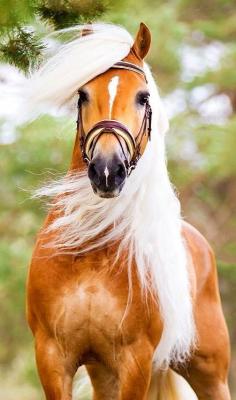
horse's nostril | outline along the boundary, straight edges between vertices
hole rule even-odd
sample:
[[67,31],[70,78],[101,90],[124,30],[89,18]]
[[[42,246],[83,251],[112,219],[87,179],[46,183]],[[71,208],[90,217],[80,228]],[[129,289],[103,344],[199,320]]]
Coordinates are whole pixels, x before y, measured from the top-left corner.
[[121,164],[118,164],[116,172],[116,175],[122,179],[124,179],[126,176],[126,172],[124,164],[120,163]]
[[91,180],[96,184],[98,185],[100,183],[99,174],[96,168],[96,167],[95,163],[91,162],[89,166],[88,173],[88,175],[90,179]]
[[97,173],[96,169],[95,164],[91,162],[89,166],[89,170],[88,173],[89,171],[89,176],[94,177]]

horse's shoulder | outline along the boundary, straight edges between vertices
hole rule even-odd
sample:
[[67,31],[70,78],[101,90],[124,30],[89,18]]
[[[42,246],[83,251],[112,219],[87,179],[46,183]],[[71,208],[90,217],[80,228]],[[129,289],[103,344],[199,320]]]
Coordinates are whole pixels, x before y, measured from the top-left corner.
[[183,220],[182,225],[182,233],[187,243],[193,248],[197,251],[202,253],[206,253],[212,256],[213,252],[213,251],[209,243],[205,237],[192,225],[189,223]]
[[206,288],[211,291],[213,290],[215,293],[216,281],[217,281],[216,274],[216,266],[214,253],[210,245],[204,236],[194,227],[190,224],[184,221],[182,224],[182,234],[184,238],[186,244],[187,250],[191,258],[196,277],[197,291],[201,291],[202,288]]

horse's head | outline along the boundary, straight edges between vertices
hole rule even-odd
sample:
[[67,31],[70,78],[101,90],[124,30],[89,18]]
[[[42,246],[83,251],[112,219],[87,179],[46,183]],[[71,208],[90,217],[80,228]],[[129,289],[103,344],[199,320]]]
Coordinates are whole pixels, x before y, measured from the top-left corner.
[[88,165],[88,175],[95,193],[102,197],[113,197],[118,196],[124,185],[126,179],[130,172],[135,166],[139,158],[144,152],[150,133],[151,111],[148,100],[149,96],[148,88],[143,70],[143,60],[149,50],[151,39],[150,32],[145,25],[141,24],[133,46],[129,54],[121,63],[114,64],[112,68],[85,84],[79,91],[78,135],[80,139],[82,154]]

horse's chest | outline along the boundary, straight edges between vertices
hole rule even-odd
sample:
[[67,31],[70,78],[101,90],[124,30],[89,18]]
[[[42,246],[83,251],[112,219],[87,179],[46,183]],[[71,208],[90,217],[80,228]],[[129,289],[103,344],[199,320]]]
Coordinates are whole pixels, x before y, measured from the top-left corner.
[[143,315],[140,311],[140,319],[136,304],[130,306],[130,310],[125,316],[128,298],[128,290],[117,290],[111,282],[110,287],[108,283],[97,279],[91,278],[73,285],[65,290],[64,294],[57,299],[54,306],[54,324],[53,328],[56,335],[64,340],[70,341],[72,339],[81,343],[85,346],[89,346],[94,343],[109,342],[115,343],[123,340],[124,335],[127,341],[132,341],[135,336],[137,329],[139,329],[139,320],[143,322]]
[[64,308],[64,319],[63,324],[68,325],[70,330],[73,325],[80,326],[86,324],[88,327],[92,325],[99,325],[103,326],[108,317],[112,318],[114,323],[119,319],[119,308],[118,299],[101,284],[92,282],[85,282],[87,283],[82,283],[68,291],[59,302],[59,307]]
[[28,287],[29,311],[29,318],[32,329],[36,331],[41,329],[45,330],[59,342],[64,352],[78,355],[78,359],[84,360],[87,356],[99,357],[107,362],[113,362],[110,358],[114,351],[117,355],[125,346],[138,341],[142,335],[148,335],[153,342],[157,343],[156,328],[159,323],[155,305],[155,311],[152,303],[143,298],[138,281],[135,277],[132,281],[132,296],[129,297],[128,280],[125,270],[112,269],[109,273],[106,268],[95,268],[98,264],[90,262],[77,265],[68,263],[66,268],[59,269],[58,264],[53,264],[46,270],[42,267],[32,269],[30,283]]

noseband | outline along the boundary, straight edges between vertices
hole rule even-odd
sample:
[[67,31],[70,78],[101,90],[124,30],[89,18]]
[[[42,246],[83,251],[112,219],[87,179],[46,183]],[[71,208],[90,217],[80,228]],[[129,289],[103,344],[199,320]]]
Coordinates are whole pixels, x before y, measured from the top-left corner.
[[[98,122],[91,128],[89,132],[85,133],[83,128],[82,117],[81,102],[79,98],[78,105],[78,113],[77,128],[80,129],[80,145],[83,159],[88,165],[93,157],[94,150],[97,143],[102,134],[111,134],[115,136],[121,147],[124,156],[127,173],[129,175],[136,166],[138,161],[141,156],[141,146],[144,135],[148,134],[148,139],[151,140],[151,124],[152,112],[151,107],[148,101],[145,104],[145,108],[144,117],[138,134],[135,139],[132,134],[126,126],[117,120],[103,120]],[[142,68],[132,63],[121,61],[113,65],[111,68],[116,69],[122,69],[132,71],[141,75],[146,79],[146,76]],[[124,149],[122,143],[121,139],[123,139],[125,143],[130,156],[128,160]]]

